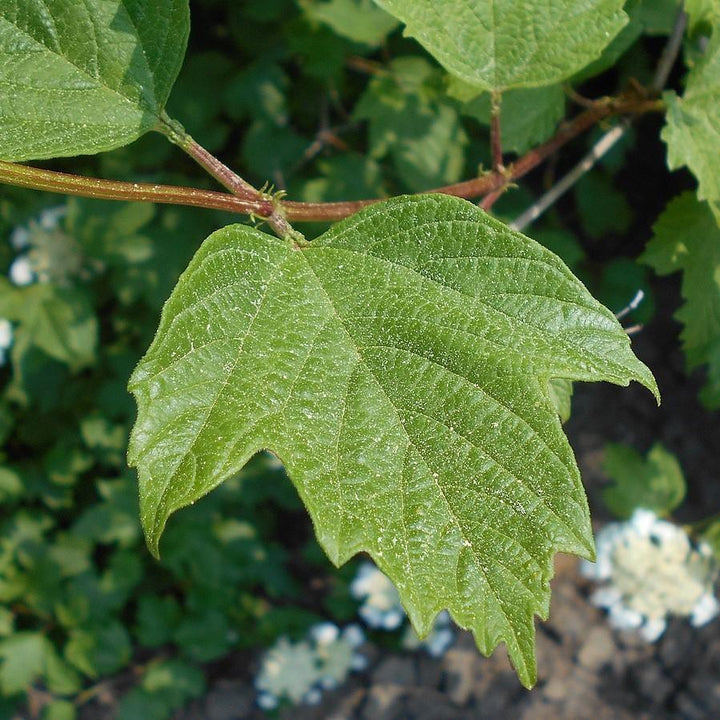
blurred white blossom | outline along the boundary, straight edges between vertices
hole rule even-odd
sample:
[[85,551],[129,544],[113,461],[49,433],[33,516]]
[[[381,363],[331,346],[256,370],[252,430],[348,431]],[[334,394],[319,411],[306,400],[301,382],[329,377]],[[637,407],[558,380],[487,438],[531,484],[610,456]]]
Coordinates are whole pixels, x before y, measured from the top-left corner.
[[[401,604],[399,594],[390,579],[372,563],[366,562],[361,565],[350,587],[351,594],[355,599],[363,601],[358,612],[367,625],[374,629],[395,630],[405,623],[406,615]],[[410,625],[406,626],[402,639],[402,646],[408,650],[425,649],[432,657],[441,657],[451,644],[454,638],[454,630],[449,614],[443,611],[437,617],[433,628],[427,637],[421,640]]]
[[258,705],[267,710],[275,708],[282,702],[314,704],[321,700],[322,690],[335,688],[346,679],[350,672],[366,668],[366,658],[357,652],[357,648],[364,642],[364,635],[358,626],[350,626],[341,631],[336,625],[328,622],[315,625],[309,630],[307,639],[294,644],[285,637],[280,638],[266,653],[255,681]]
[[606,583],[590,597],[593,604],[607,609],[611,623],[618,629],[637,629],[648,642],[656,641],[666,629],[668,616],[673,615],[688,617],[694,626],[700,626],[708,622],[718,614],[720,606],[713,590],[718,576],[718,565],[708,545],[704,543],[694,545],[684,530],[673,523],[660,519],[650,511],[638,508],[628,522],[608,524],[597,536],[597,563],[584,561],[582,571],[586,577]]
[[12,344],[13,338],[13,330],[11,322],[5,318],[0,318],[0,365],[4,365],[6,361],[7,350],[9,349]]
[[449,613],[446,610],[437,615],[432,631],[425,638],[420,639],[412,627],[408,625],[403,636],[402,643],[403,648],[409,650],[424,649],[430,656],[438,658],[443,656],[454,640],[455,634]]
[[43,210],[36,219],[30,220],[26,226],[17,226],[10,234],[10,244],[19,254],[12,263],[9,272],[10,279],[15,285],[24,286],[37,282],[45,283],[52,282],[62,285],[68,285],[74,278],[86,276],[85,260],[78,242],[64,231],[60,222],[67,212],[67,207],[62,205]]
[[27,255],[19,255],[12,263],[9,269],[9,277],[12,283],[18,286],[25,286],[32,283],[37,279],[31,262]]
[[394,630],[398,628],[404,623],[405,613],[400,601],[399,595],[391,580],[373,564],[366,562],[361,565],[355,578],[351,584],[350,591],[354,598],[363,601],[358,612],[368,626],[375,629]]

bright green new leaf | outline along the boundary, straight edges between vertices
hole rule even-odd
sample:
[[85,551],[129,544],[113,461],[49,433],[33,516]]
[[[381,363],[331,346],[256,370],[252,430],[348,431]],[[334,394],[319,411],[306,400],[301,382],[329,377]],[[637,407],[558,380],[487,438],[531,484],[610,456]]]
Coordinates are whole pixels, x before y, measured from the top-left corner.
[[708,364],[708,379],[700,397],[709,408],[720,408],[720,230],[706,203],[699,203],[693,193],[684,193],[669,204],[654,226],[654,235],[640,259],[661,275],[683,271],[682,292],[685,303],[674,316],[684,325],[681,338],[688,366],[691,370],[703,364]]
[[698,179],[698,196],[700,200],[707,200],[719,224],[720,222],[720,138],[720,31],[715,29],[703,56],[688,75],[685,91],[681,97],[672,92],[666,93],[664,97],[668,107],[666,125],[661,133],[668,146],[668,165],[672,170],[686,165]]
[[633,447],[613,443],[606,446],[603,469],[615,483],[603,490],[603,498],[609,509],[619,518],[629,518],[637,508],[643,508],[651,510],[661,517],[667,515],[681,503],[685,496],[686,485],[682,470],[675,456],[659,443],[655,444],[644,459]]
[[685,0],[683,4],[684,9],[688,16],[688,28],[691,33],[695,32],[698,25],[705,24],[711,26],[720,19],[720,0]]
[[15,161],[95,153],[125,145],[156,126],[182,62],[189,30],[188,0],[45,0],[4,0],[0,5],[0,159]]
[[627,22],[627,15],[623,11],[624,0],[374,0],[382,7],[406,24],[406,34],[416,38],[447,70],[460,78],[485,90],[504,90],[515,87],[541,86],[567,79],[598,56]]
[[154,554],[168,516],[238,472],[254,453],[267,447],[280,457],[312,517],[318,539],[336,565],[364,549],[393,580],[416,629],[426,635],[437,612],[448,607],[459,625],[472,629],[484,654],[504,640],[523,684],[535,682],[533,614],[547,616],[553,552],[564,551],[592,557],[593,545],[586,502],[575,461],[549,394],[549,379],[605,380],[623,385],[634,379],[657,393],[652,373],[631,354],[630,341],[610,311],[599,305],[554,254],[464,201],[446,196],[399,197],[373,206],[334,227],[304,250],[243,225],[229,226],[213,234],[201,247],[165,306],[156,338],[130,380],[139,408],[128,458],[139,469],[142,523]]

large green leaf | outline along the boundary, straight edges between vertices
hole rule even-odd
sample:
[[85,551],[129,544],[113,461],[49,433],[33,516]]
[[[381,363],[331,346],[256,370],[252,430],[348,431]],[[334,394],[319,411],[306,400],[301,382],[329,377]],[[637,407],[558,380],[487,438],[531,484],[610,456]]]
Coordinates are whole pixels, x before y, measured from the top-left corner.
[[93,153],[126,145],[156,126],[182,62],[189,29],[188,0],[44,0],[4,0],[0,5],[0,159],[15,161]]
[[668,146],[668,165],[672,170],[686,165],[698,179],[698,196],[700,200],[707,200],[716,218],[720,224],[720,175],[717,170],[720,165],[720,31],[715,18],[716,27],[703,56],[688,74],[685,91],[681,97],[673,92],[666,93],[664,97],[668,107],[666,125],[661,133]]
[[504,640],[523,683],[531,685],[535,678],[533,613],[547,616],[553,553],[558,550],[592,556],[593,544],[586,502],[575,461],[549,394],[549,379],[606,380],[623,385],[634,379],[657,392],[651,372],[633,356],[628,338],[612,314],[594,299],[554,254],[464,201],[446,196],[400,197],[372,207],[339,224],[304,250],[245,226],[231,226],[214,233],[200,249],[165,306],[157,336],[130,380],[140,408],[128,457],[139,468],[142,522],[154,554],[168,516],[239,471],[252,455],[265,447],[279,455],[312,517],[319,541],[336,565],[365,549],[394,581],[415,627],[425,635],[438,611],[448,607],[459,624],[473,630],[480,650],[487,653]]
[[623,11],[624,0],[374,0],[382,7],[406,24],[406,33],[414,37],[449,71],[467,82],[486,90],[503,90],[511,88],[546,85],[568,78],[598,56],[627,22],[627,15]]
[[654,235],[640,259],[662,276],[682,271],[682,295],[685,301],[675,316],[683,325],[681,340],[689,369],[708,364],[707,382],[701,393],[701,398],[708,407],[720,408],[720,230],[707,204],[699,202],[693,193],[684,193],[670,203],[653,227]]

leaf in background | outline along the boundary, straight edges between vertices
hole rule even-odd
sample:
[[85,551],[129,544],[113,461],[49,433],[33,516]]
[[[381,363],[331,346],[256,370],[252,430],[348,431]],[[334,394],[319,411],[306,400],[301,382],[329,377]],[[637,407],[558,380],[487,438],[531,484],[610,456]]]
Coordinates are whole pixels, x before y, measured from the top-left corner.
[[288,112],[286,94],[290,81],[281,67],[274,62],[267,59],[253,63],[238,73],[224,86],[223,97],[223,107],[233,120],[239,121],[248,117],[268,121],[280,126],[288,124]]
[[137,496],[135,478],[127,476],[115,479],[97,481],[97,490],[100,500],[82,513],[72,527],[73,534],[80,538],[106,544],[117,543],[121,547],[130,547],[136,544],[140,536],[140,527],[137,515]]
[[230,57],[219,52],[192,53],[183,67],[174,86],[175,90],[168,102],[168,111],[171,116],[183,118],[184,127],[191,136],[201,138],[203,146],[212,153],[217,153],[223,149],[231,129],[227,119],[222,117],[221,112],[224,102],[222,89],[226,88],[238,66]]
[[654,235],[640,259],[661,275],[682,271],[682,296],[686,300],[675,316],[684,326],[681,337],[689,370],[708,363],[708,378],[700,396],[708,408],[720,408],[720,230],[707,204],[698,202],[693,193],[685,193],[672,200],[653,227]]
[[616,188],[610,175],[599,169],[594,172],[585,174],[575,186],[574,192],[581,221],[584,232],[592,239],[598,240],[612,233],[623,234],[627,231],[633,219],[633,211],[625,195]]
[[685,91],[681,97],[673,92],[665,93],[664,99],[667,104],[666,124],[661,134],[668,147],[668,165],[672,170],[686,165],[698,180],[698,199],[707,200],[718,223],[720,223],[720,148],[720,30],[717,25],[702,57],[688,73]]
[[603,470],[615,483],[603,490],[603,499],[608,507],[618,518],[625,519],[630,517],[636,509],[643,508],[654,511],[658,516],[666,516],[682,502],[685,496],[686,485],[682,470],[675,456],[658,443],[653,446],[645,459],[631,446],[611,443],[606,445]]
[[448,71],[465,81],[484,90],[505,90],[515,87],[541,86],[564,80],[596,58],[629,20],[623,10],[624,0],[376,0],[377,4],[406,23],[406,34],[416,38]]
[[68,662],[87,676],[96,677],[112,673],[127,665],[131,657],[132,649],[130,637],[126,629],[119,621],[111,620],[100,625],[78,628],[70,632],[68,641],[65,648],[65,656]]
[[[242,146],[242,160],[245,167],[259,179],[263,178],[281,187],[287,186],[288,177],[294,168],[302,159],[311,142],[300,135],[288,124],[280,125],[264,120],[256,120],[246,132]],[[272,152],[267,151],[272,147]]]
[[77,707],[72,701],[66,700],[53,700],[43,707],[43,720],[76,720],[77,716]]
[[94,153],[126,145],[156,126],[182,62],[189,30],[188,0],[86,0],[79,2],[60,0],[38,3],[33,0],[3,0],[0,10],[0,159],[14,161]]
[[367,45],[374,48],[382,44],[388,34],[394,30],[399,24],[396,19],[375,5],[372,0],[299,0],[299,4],[308,18],[314,21],[324,23],[330,27],[338,34],[355,42]]
[[[521,154],[551,137],[559,122],[563,119],[565,110],[565,95],[562,85],[556,84],[540,88],[520,88],[507,91],[502,96],[500,119],[501,125],[501,137],[503,150]],[[491,104],[489,94],[484,93],[465,104],[461,110],[462,114],[473,117],[483,124],[490,126]],[[453,87],[457,84],[452,82],[448,92],[453,95]]]
[[382,174],[379,164],[371,158],[350,152],[345,152],[340,155],[319,160],[316,165],[321,175],[305,181],[299,194],[305,202],[322,202],[364,199],[386,195],[382,183]]
[[587,284],[591,291],[603,304],[617,312],[628,306],[640,290],[643,294],[640,304],[632,310],[625,320],[626,325],[637,323],[646,324],[653,318],[655,309],[654,292],[649,278],[650,272],[636,261],[628,258],[617,257],[604,263],[601,267],[599,273],[589,278]]
[[25,385],[26,362],[31,359],[31,351],[40,350],[46,355],[68,366],[73,373],[93,364],[96,351],[98,327],[95,315],[85,292],[72,287],[62,288],[49,284],[36,284],[20,288],[15,287],[0,277],[0,307],[3,316],[16,323],[13,345],[10,354],[13,367],[13,378],[8,390],[14,400],[24,403],[29,398],[28,389]]
[[[654,0],[651,2],[640,2],[640,18],[643,24],[645,34],[652,35],[669,35],[672,31],[673,26],[678,13],[681,8],[681,0]],[[692,0],[684,2],[686,7],[692,3]]]
[[462,174],[465,162],[464,150],[468,141],[455,106],[444,99],[439,82],[439,76],[426,60],[415,57],[402,57],[390,62],[388,75],[373,78],[354,109],[354,119],[369,121],[370,155],[377,160],[389,154],[406,190],[417,192],[458,181]]
[[34,681],[43,673],[45,666],[45,657],[49,647],[52,647],[42,633],[36,632],[20,632],[0,641],[0,689],[4,695],[9,696],[26,691]]
[[625,385],[633,378],[657,393],[651,372],[633,356],[628,338],[612,314],[596,302],[556,256],[463,200],[444,196],[400,197],[371,207],[338,224],[304,251],[246,226],[228,226],[206,239],[166,304],[156,338],[130,380],[139,408],[128,457],[139,468],[142,519],[149,545],[156,555],[166,518],[238,472],[257,450],[269,448],[281,459],[311,515],[319,541],[336,565],[365,549],[394,581],[416,629],[426,635],[437,613],[447,606],[460,626],[471,628],[484,654],[504,640],[523,684],[535,682],[533,614],[547,617],[554,551],[593,555],[588,509],[576,464],[549,394],[549,379],[605,380]]
[[692,33],[698,30],[698,26],[704,24],[711,25],[716,21],[720,19],[720,2],[717,0],[685,0],[683,3],[683,8],[688,15],[688,30]]
[[336,83],[341,84],[348,54],[353,51],[352,43],[335,33],[327,26],[309,22],[303,16],[296,21],[285,26],[284,30],[287,36],[288,49],[292,52],[305,75],[309,78],[316,78],[326,83],[332,84]]
[[203,673],[195,666],[179,659],[171,659],[148,664],[140,685],[122,697],[118,710],[117,720],[136,720],[140,717],[144,720],[164,720],[170,717],[191,699],[201,697],[205,690],[205,679]]

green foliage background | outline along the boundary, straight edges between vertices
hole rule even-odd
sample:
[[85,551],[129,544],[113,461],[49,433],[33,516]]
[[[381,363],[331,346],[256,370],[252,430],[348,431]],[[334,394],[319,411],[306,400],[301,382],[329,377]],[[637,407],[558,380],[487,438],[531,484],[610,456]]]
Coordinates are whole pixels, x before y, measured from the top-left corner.
[[[202,210],[78,200],[1,187],[0,234],[7,238],[20,227],[37,266],[47,269],[42,282],[19,288],[0,278],[0,316],[13,322],[14,343],[1,374],[0,429],[3,445],[0,476],[0,717],[10,717],[31,685],[47,688],[54,698],[46,717],[73,718],[82,689],[133,664],[141,668],[141,682],[122,700],[120,718],[164,718],[205,688],[201,664],[225,656],[231,649],[266,645],[282,632],[300,633],[322,613],[343,621],[355,612],[346,589],[353,566],[333,572],[314,541],[297,496],[273,457],[264,454],[207,498],[170,520],[159,565],[146,552],[139,528],[136,475],[127,469],[125,455],[136,408],[126,390],[129,374],[153,338],[162,305],[194,252],[207,234],[236,218]],[[268,180],[297,200],[342,200],[413,192],[475,176],[480,166],[488,167],[488,97],[452,79],[414,41],[402,36],[395,21],[367,1],[192,0],[193,24],[188,55],[167,107],[201,143],[259,186]],[[634,261],[650,235],[649,226],[678,188],[694,186],[689,175],[663,179],[638,203],[626,167],[661,172],[663,161],[657,123],[645,121],[530,234],[563,258],[601,301],[618,310],[642,287],[650,296],[633,318],[647,323],[654,313],[648,268]],[[717,82],[718,35],[707,31],[717,23],[714,3],[695,4],[684,58],[693,69],[685,100],[677,77],[670,102],[674,124],[664,131],[673,167],[686,164],[697,173],[712,210],[689,194],[671,205],[642,261],[661,274],[683,271],[687,280],[701,273],[705,301],[686,287],[682,339],[690,369],[710,367],[703,399],[709,407],[718,407],[719,330],[716,311],[708,315],[703,304],[718,305],[717,254],[694,235],[681,242],[667,228],[710,228],[701,237],[717,237],[717,193],[703,153],[684,141],[685,120],[707,112],[702,82]],[[617,93],[629,76],[647,84],[677,8],[675,2],[626,2],[630,22],[600,58],[579,71],[577,88],[592,95]],[[129,146],[95,157],[54,163],[51,167],[126,180],[212,186],[197,169],[157,134],[147,135]],[[506,149],[519,153],[551,136],[567,102],[558,85],[541,93],[533,88],[510,91],[504,111],[531,106],[533,112],[508,114]],[[497,214],[510,220],[543,190],[542,178],[533,178],[495,205]],[[9,243],[1,243],[0,260],[8,270],[17,254]],[[321,594],[310,596],[308,577],[326,576]],[[710,52],[699,62],[699,39],[711,35]],[[57,222],[42,222],[48,208],[63,209]],[[650,147],[655,166],[643,166],[639,158]],[[576,157],[591,138],[568,149]],[[304,229],[311,236],[326,229],[319,225]]]

